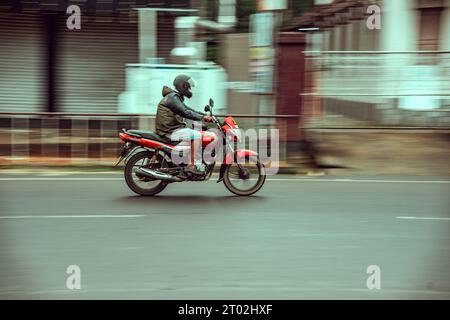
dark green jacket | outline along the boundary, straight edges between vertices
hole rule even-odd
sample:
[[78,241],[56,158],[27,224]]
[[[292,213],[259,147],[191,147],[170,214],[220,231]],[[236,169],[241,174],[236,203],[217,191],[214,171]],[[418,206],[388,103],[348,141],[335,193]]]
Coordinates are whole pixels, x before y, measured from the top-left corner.
[[188,107],[184,103],[184,97],[179,93],[164,85],[162,92],[163,97],[158,106],[156,117],[156,132],[158,135],[165,136],[169,135],[176,130],[182,128],[186,127],[186,123],[182,120],[185,118],[196,121],[201,121],[205,114]]

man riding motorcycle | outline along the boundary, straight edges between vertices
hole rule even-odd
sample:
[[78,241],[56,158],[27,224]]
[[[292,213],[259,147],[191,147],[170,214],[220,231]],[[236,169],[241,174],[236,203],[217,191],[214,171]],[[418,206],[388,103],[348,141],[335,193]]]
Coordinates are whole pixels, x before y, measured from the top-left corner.
[[191,140],[191,153],[190,162],[187,167],[187,171],[199,176],[205,173],[202,167],[201,155],[198,156],[199,148],[195,148],[195,142],[202,138],[201,134],[197,131],[186,127],[186,123],[182,120],[185,118],[195,121],[213,122],[213,118],[205,113],[197,111],[187,106],[183,101],[186,96],[189,100],[192,96],[191,88],[195,87],[195,80],[186,75],[178,75],[174,80],[173,84],[176,90],[173,90],[165,85],[162,90],[163,99],[158,103],[156,118],[156,134],[166,137],[173,141],[187,140]]

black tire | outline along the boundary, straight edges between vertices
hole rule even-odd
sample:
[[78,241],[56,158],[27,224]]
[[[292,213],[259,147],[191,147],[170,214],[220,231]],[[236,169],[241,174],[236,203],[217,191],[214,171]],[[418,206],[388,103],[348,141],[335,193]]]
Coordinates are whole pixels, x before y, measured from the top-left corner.
[[[158,180],[149,181],[152,183],[159,181],[156,185],[149,188],[143,188],[136,184],[135,180],[133,178],[133,169],[138,161],[145,159],[151,158],[153,155],[153,153],[149,151],[144,151],[136,154],[129,159],[126,164],[124,172],[125,181],[130,189],[137,194],[144,196],[151,196],[155,195],[159,193],[165,189],[168,183]],[[159,162],[155,165],[159,166],[164,165],[164,161],[163,157],[159,155],[158,158]],[[159,168],[151,167],[154,169],[158,169]]]
[[258,177],[257,181],[254,186],[248,189],[242,190],[234,186],[230,178],[230,171],[235,164],[229,165],[225,169],[223,178],[223,182],[227,189],[233,193],[239,196],[249,196],[259,191],[264,184],[266,178],[264,165],[257,160],[255,164],[258,169]]

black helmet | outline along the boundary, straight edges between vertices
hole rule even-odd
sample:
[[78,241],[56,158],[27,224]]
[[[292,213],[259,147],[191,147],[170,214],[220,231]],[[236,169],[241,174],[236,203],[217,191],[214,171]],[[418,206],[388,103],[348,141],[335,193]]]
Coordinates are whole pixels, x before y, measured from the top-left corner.
[[173,84],[177,91],[183,95],[190,99],[192,96],[191,88],[195,87],[196,84],[194,80],[190,76],[184,75],[178,75],[174,80]]

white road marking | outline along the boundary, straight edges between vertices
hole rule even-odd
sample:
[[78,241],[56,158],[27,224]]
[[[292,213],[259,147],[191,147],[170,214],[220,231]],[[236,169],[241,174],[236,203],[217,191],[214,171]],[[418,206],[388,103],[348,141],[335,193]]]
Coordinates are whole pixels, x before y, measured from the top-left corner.
[[[297,182],[335,182],[358,183],[403,183],[426,184],[450,184],[450,180],[392,180],[370,179],[342,179],[338,178],[334,179],[301,178],[267,178],[267,181],[274,181]],[[121,181],[125,179],[121,177],[114,178],[114,177],[71,177],[73,178],[67,177],[18,177],[16,178],[10,177],[6,178],[0,178],[0,181]],[[208,182],[216,182],[213,178]]]
[[0,219],[38,219],[69,218],[130,218],[143,217],[146,215],[23,215],[17,216],[0,216]]
[[173,288],[170,292],[165,288],[158,287],[148,288],[131,288],[92,288],[80,290],[57,289],[21,291],[15,290],[14,291],[4,290],[0,291],[0,295],[9,295],[13,296],[30,295],[52,295],[65,294],[69,295],[92,294],[125,293],[128,297],[130,293],[156,293],[161,294],[162,292],[166,293],[175,294],[183,292],[193,292],[197,293],[216,292],[224,293],[229,292],[267,292],[276,291],[306,293],[321,293],[325,295],[338,295],[344,293],[364,293],[370,295],[382,296],[385,294],[420,294],[425,296],[438,295],[448,296],[450,292],[446,291],[411,289],[392,289],[372,290],[360,288],[348,288],[318,287],[259,287],[242,286],[240,287],[233,286],[231,287],[191,287]]
[[405,216],[398,216],[397,219],[410,220],[437,220],[450,221],[450,218],[444,217],[423,217]]
[[60,178],[54,177],[30,177],[22,178],[24,177],[20,177],[16,178],[0,178],[0,181],[101,181],[120,180],[124,180],[124,178],[100,177],[91,178],[85,177],[71,177],[73,178],[65,177]]
[[367,179],[328,179],[306,178],[296,178],[292,179],[286,178],[274,178],[272,179],[268,178],[267,181],[284,181],[307,182],[344,182],[367,183],[413,183],[436,184],[449,184],[450,181],[446,180],[389,180]]

